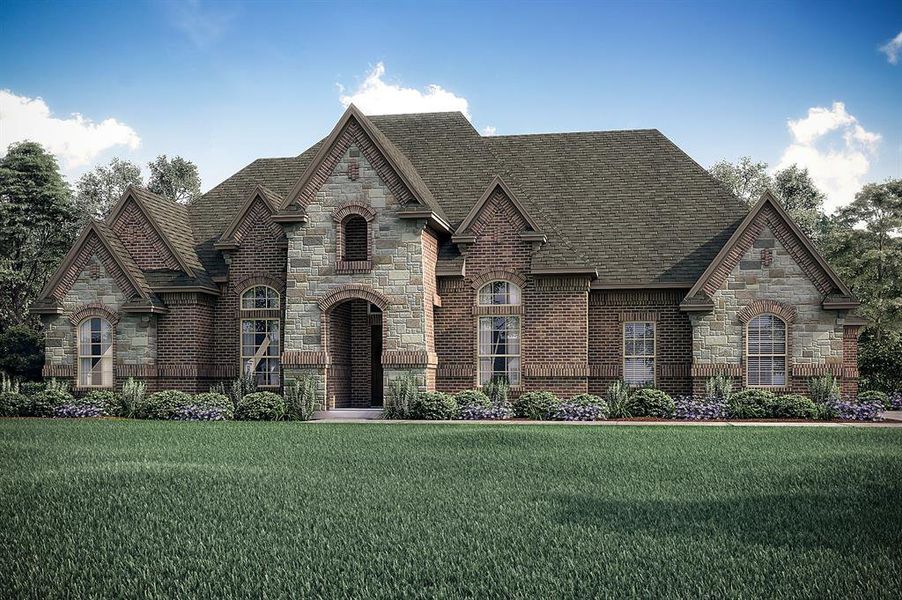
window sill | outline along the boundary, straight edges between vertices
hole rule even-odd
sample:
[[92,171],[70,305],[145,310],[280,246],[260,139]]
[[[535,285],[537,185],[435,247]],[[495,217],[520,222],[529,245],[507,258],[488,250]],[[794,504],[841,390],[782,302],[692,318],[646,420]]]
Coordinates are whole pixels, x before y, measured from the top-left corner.
[[341,260],[336,262],[336,273],[357,273],[368,272],[372,270],[373,266],[372,260],[352,261],[347,261]]

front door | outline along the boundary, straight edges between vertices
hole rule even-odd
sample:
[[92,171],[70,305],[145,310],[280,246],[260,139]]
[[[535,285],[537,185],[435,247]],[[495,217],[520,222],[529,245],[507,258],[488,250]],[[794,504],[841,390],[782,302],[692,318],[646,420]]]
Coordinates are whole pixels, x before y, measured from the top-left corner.
[[382,345],[382,327],[381,323],[371,325],[371,378],[370,382],[371,392],[371,406],[375,407],[379,407],[383,406],[383,372],[381,363]]

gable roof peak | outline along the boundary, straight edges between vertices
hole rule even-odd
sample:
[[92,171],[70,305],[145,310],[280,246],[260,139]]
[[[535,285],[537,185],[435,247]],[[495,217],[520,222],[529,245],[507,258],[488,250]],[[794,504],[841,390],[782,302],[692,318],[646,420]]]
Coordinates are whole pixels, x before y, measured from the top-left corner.
[[483,192],[481,196],[458,227],[455,233],[456,236],[461,236],[466,234],[487,202],[499,188],[516,208],[527,223],[530,229],[537,234],[541,234],[540,228],[535,220],[529,213],[525,206],[511,188],[500,175],[495,174]]

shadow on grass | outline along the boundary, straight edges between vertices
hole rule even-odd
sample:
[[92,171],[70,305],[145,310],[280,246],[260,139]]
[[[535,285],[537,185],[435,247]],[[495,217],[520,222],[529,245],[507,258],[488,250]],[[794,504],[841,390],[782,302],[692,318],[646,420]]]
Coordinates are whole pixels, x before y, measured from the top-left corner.
[[[725,536],[741,539],[743,543],[809,549],[829,549],[842,553],[897,552],[902,545],[902,532],[898,526],[902,521],[902,482],[886,480],[885,484],[854,487],[851,478],[849,487],[834,486],[816,491],[765,495],[734,495],[726,491],[723,498],[710,498],[710,491],[701,492],[690,499],[638,499],[595,498],[584,495],[559,495],[555,502],[560,508],[557,517],[561,523],[596,526],[604,530],[630,534],[641,532],[650,535],[671,535],[688,539]],[[773,488],[782,489],[776,482]]]

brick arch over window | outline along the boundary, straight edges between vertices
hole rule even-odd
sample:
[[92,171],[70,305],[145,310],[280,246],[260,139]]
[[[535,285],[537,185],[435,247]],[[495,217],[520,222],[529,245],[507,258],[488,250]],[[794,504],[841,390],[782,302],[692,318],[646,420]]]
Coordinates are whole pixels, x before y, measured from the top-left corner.
[[115,326],[119,320],[119,315],[109,307],[100,303],[90,303],[78,307],[72,313],[69,318],[70,322],[76,326],[87,318],[94,317],[99,317],[108,321],[111,326]]
[[364,218],[368,223],[375,219],[376,214],[374,210],[365,204],[355,202],[351,203],[345,204],[335,209],[332,214],[333,221],[337,223],[342,221],[347,217],[351,215],[358,215]]
[[748,324],[753,318],[763,314],[772,314],[778,317],[785,322],[787,326],[791,325],[794,321],[796,317],[796,310],[793,306],[768,299],[763,299],[754,301],[740,310],[737,314],[738,319],[744,324]]
[[333,290],[321,299],[318,304],[323,313],[327,313],[338,304],[347,300],[354,299],[360,299],[365,300],[377,306],[384,313],[390,304],[390,302],[387,297],[368,286],[361,284],[347,284]]
[[376,214],[370,207],[360,203],[354,202],[344,205],[335,210],[332,214],[336,229],[336,271],[341,273],[369,272],[372,268],[372,261],[374,236],[372,223]]
[[281,294],[285,293],[285,281],[268,275],[253,275],[244,278],[236,282],[234,288],[237,292],[239,297],[250,288],[257,286],[267,286],[272,288]]
[[496,280],[508,281],[515,284],[522,289],[526,284],[526,279],[514,272],[501,270],[495,270],[483,273],[473,279],[471,283],[473,289],[478,290],[488,283]]

